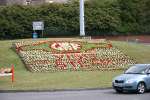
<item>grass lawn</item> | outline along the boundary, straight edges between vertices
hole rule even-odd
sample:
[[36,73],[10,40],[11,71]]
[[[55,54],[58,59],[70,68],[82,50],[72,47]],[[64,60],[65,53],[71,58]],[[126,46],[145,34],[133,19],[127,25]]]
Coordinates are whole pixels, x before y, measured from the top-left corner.
[[[99,71],[86,71],[66,72],[46,73],[32,73],[26,70],[25,67],[20,59],[16,53],[11,49],[12,43],[13,41],[0,41],[0,67],[4,67],[9,66],[12,64],[16,65],[15,66],[15,81],[12,86],[11,82],[10,77],[0,77],[0,90],[36,90],[36,89],[40,90],[61,89],[82,88],[90,88],[111,87],[111,82],[113,77],[123,72],[124,71],[103,71],[105,72]],[[150,46],[148,46],[140,44],[127,43],[123,42],[119,42],[113,41],[113,45],[120,49],[126,54],[134,59],[139,63],[150,63]]]

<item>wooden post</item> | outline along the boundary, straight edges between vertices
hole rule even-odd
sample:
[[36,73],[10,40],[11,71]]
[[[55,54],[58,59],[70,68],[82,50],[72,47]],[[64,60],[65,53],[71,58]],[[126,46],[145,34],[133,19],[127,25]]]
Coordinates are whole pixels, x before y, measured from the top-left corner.
[[14,65],[12,65],[11,72],[12,73],[11,78],[12,82],[14,82]]

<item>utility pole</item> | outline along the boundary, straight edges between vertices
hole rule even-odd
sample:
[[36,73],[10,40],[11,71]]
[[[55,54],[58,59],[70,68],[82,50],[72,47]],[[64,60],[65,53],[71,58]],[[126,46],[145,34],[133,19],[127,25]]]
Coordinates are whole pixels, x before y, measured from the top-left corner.
[[80,0],[80,36],[85,36],[85,31],[84,18],[84,0]]

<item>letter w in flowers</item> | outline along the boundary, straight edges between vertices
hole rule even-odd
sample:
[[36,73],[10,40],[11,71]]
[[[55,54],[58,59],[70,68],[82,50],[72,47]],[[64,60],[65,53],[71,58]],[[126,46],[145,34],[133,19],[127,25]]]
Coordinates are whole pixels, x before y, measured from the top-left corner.
[[[74,70],[78,69],[79,67],[82,68],[87,67],[89,64],[89,62],[88,62],[90,58],[89,57],[89,56],[84,55],[77,53],[73,54],[72,55],[70,54],[66,54],[67,58],[69,62],[73,67]],[[72,59],[71,60],[71,58],[72,58]]]
[[[73,67],[74,71],[75,70],[77,69],[77,65],[75,64],[76,62],[75,61],[77,60],[73,59],[71,59],[71,55],[67,54],[66,55],[69,62]],[[72,57],[74,58],[74,56]]]

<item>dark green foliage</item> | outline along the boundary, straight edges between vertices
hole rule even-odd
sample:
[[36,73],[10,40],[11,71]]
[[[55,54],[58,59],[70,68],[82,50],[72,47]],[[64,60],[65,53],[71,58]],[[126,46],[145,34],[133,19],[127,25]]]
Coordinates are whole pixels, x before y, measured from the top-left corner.
[[118,0],[118,6],[120,7],[121,13],[120,12],[120,17],[122,21],[122,26],[119,28],[118,28],[120,32],[131,33],[140,34],[144,34],[142,33],[148,34],[149,31],[150,33],[150,17],[147,16],[150,16],[150,0]]
[[[75,1],[77,2],[70,2],[67,4],[55,4],[36,6],[22,6],[16,5],[12,6],[0,7],[0,38],[3,39],[25,38],[31,38],[33,30],[32,29],[32,22],[35,21],[44,21],[45,25],[44,35],[45,37],[54,36],[66,36],[79,35],[79,2]],[[146,33],[150,32],[150,0],[107,0],[100,3],[100,0],[92,0],[94,1],[85,2],[85,21],[86,35],[125,35],[131,33],[133,34]],[[41,34],[40,30],[37,32]]]
[[85,18],[86,26],[86,30],[89,35],[112,35],[112,33],[117,31],[117,27],[120,26],[121,21],[119,17],[119,15],[120,9],[112,4],[106,3],[108,4],[102,5],[103,4],[88,3],[90,4],[86,3],[88,4],[84,5],[88,7],[85,7]]

